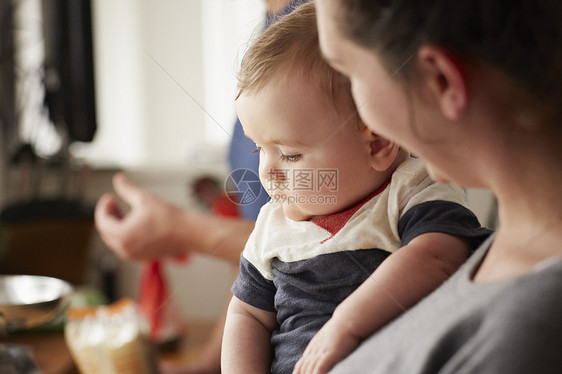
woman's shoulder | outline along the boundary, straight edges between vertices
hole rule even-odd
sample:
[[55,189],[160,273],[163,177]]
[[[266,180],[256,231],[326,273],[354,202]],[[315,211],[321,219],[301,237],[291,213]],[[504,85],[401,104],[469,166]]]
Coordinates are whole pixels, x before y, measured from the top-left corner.
[[470,276],[486,254],[494,237],[490,237],[472,257],[443,285],[415,306],[367,340],[357,351],[339,365],[337,373],[361,372],[364,367],[373,367],[373,372],[419,373],[424,372],[455,373],[463,372],[498,373],[558,372],[562,366],[562,357],[559,353],[562,341],[562,259],[554,260],[537,268],[534,272],[513,278],[487,283],[472,283]]
[[562,357],[559,350],[562,344],[562,258],[559,257],[530,273],[520,276],[506,283],[501,295],[490,300],[480,323],[479,331],[475,336],[482,336],[480,354],[485,355],[487,360],[475,360],[474,367],[483,373],[499,372],[522,373],[534,372],[547,373],[559,373],[562,368]]
[[514,278],[510,283],[509,290],[496,304],[497,313],[505,313],[517,318],[531,322],[536,323],[542,320],[550,320],[558,322],[562,331],[562,296],[562,256],[558,256],[538,264],[533,271]]

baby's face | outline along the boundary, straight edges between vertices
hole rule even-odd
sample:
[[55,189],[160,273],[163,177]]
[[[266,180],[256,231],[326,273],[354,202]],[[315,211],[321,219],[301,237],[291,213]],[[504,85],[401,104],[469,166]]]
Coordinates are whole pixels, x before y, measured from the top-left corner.
[[343,110],[336,111],[333,101],[325,92],[313,84],[302,79],[290,79],[271,83],[257,92],[243,93],[236,102],[237,112],[246,135],[255,142],[260,153],[259,175],[262,184],[273,200],[282,203],[285,215],[292,220],[300,221],[338,212],[361,200],[383,183],[382,176],[371,167],[370,150],[370,140],[360,132],[355,113]]

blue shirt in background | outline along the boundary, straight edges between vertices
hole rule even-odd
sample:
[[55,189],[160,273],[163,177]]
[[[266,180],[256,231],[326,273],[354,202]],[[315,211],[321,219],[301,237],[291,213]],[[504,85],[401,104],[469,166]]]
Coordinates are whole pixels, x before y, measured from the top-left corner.
[[[256,148],[256,144],[245,136],[239,119],[237,117],[234,127],[229,153],[229,161],[231,170],[244,169],[252,170],[258,176],[259,158],[259,153],[252,153]],[[260,209],[269,199],[267,192],[262,187],[260,193],[254,201],[248,204],[240,205],[240,211],[243,217],[247,219],[256,220]],[[265,22],[265,29],[273,23],[281,16],[289,13],[299,5],[307,2],[303,0],[293,0],[279,15],[267,15]]]

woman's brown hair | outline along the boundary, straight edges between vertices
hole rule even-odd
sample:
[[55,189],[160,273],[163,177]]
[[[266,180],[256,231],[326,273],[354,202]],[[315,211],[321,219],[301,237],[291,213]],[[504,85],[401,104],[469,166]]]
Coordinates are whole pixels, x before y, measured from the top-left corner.
[[[446,48],[467,61],[483,62],[500,69],[508,75],[533,98],[555,111],[556,115],[560,119],[562,95],[562,1],[558,0],[323,0],[338,1],[337,21],[343,35],[357,43],[375,50],[379,53],[388,70],[394,71],[411,58],[421,45],[432,43]],[[410,69],[403,69],[401,76],[406,79]]]

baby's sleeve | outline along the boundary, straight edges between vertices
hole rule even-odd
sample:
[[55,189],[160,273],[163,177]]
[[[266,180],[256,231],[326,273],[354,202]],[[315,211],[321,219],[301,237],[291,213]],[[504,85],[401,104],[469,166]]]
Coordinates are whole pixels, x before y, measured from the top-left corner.
[[477,218],[474,213],[464,206],[456,202],[440,200],[431,200],[416,205],[407,210],[398,222],[398,229],[401,240],[401,247],[407,244],[414,238],[425,233],[436,232],[448,234],[469,240],[472,252],[493,232],[481,226]]
[[231,289],[232,292],[235,297],[244,302],[259,309],[275,313],[274,302],[275,293],[276,289],[272,281],[265,278],[250,261],[246,259],[242,252],[240,263],[240,272]]

